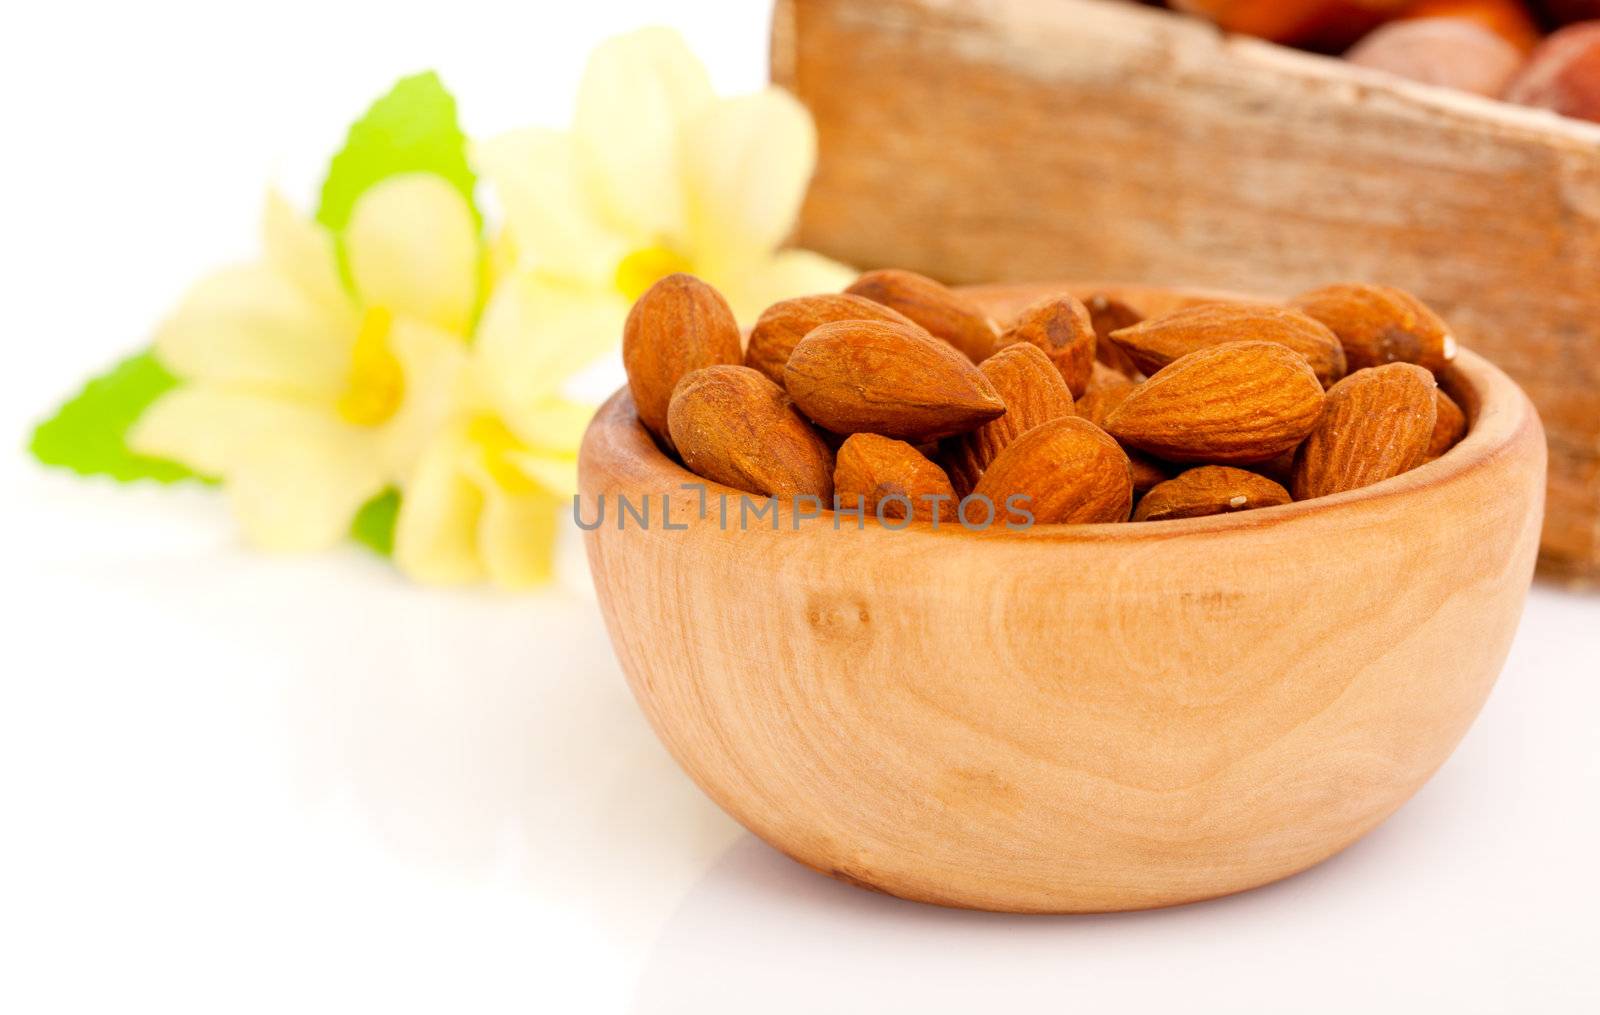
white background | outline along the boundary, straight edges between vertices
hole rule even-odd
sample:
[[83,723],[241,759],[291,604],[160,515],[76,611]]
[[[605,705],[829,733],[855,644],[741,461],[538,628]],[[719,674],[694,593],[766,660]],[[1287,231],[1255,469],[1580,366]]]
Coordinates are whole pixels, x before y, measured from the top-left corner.
[[398,74],[433,66],[459,95],[469,132],[565,122],[585,51],[607,33],[665,18],[683,29],[725,92],[764,81],[766,12],[762,4],[325,3],[30,5],[8,12],[0,49],[3,119],[0,354],[0,581],[0,1011],[44,1011],[814,1011],[1592,1012],[1599,1009],[1600,899],[1600,600],[1537,586],[1501,685],[1454,758],[1406,809],[1355,848],[1299,878],[1232,899],[1165,912],[1089,918],[1015,918],[937,910],[864,893],[800,869],[741,832],[677,773],[631,704],[574,556],[563,588],[533,599],[415,589],[357,549],[311,559],[262,558],[240,549],[218,498],[204,490],[120,487],[42,472],[17,453],[29,426],[86,374],[137,346],[192,279],[219,262],[251,255],[263,186],[275,180],[310,207],[323,162],[350,120]]

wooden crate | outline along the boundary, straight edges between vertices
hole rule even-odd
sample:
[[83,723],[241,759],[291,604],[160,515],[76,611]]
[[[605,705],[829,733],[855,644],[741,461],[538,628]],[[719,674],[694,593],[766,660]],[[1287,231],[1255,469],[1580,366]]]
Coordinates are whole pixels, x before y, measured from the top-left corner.
[[1549,434],[1551,466],[1542,556],[1548,570],[1575,576],[1600,577],[1600,126],[1433,88],[1251,39],[1227,37],[1197,20],[1113,0],[778,0],[773,33],[773,75],[811,107],[819,128],[820,163],[799,231],[802,244],[864,266],[903,265],[955,282],[1088,277],[1284,294],[1332,280],[1369,278],[1415,290],[1451,320],[1465,344],[1489,356],[1521,382],[1538,406]]

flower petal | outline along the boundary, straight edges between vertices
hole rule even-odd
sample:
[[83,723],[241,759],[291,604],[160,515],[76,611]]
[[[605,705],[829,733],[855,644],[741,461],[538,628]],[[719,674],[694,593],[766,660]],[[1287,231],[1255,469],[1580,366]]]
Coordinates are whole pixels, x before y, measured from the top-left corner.
[[481,579],[484,574],[477,547],[479,524],[485,497],[460,468],[464,455],[470,453],[462,428],[452,426],[437,436],[421,454],[415,471],[405,485],[395,531],[394,560],[403,573],[420,582],[442,584],[466,583]]
[[561,456],[532,451],[509,451],[504,454],[505,460],[532,482],[542,488],[551,496],[567,499],[578,491],[577,458],[575,454]]
[[567,502],[539,494],[517,495],[496,492],[488,494],[479,529],[479,544],[483,562],[494,585],[510,590],[521,590],[547,583],[552,576],[555,539],[559,514]]
[[276,431],[286,417],[310,411],[304,406],[252,392],[200,384],[181,385],[159,398],[143,412],[126,437],[129,448],[137,453],[177,461],[203,475],[222,478],[249,448]]
[[808,112],[788,92],[770,87],[759,93],[715,101],[688,126],[683,152],[690,243],[697,266],[713,275],[773,251],[792,231],[816,161],[816,132]]
[[424,447],[437,433],[448,418],[462,407],[464,374],[468,361],[468,348],[459,337],[413,319],[399,318],[394,323],[388,335],[389,347],[400,363],[404,378],[404,397],[397,412],[382,427],[384,462],[393,480],[403,482],[414,466]]
[[675,30],[651,27],[604,41],[592,54],[579,89],[573,132],[582,177],[598,215],[613,229],[641,243],[684,239],[685,212],[679,156],[683,129],[714,97],[706,71]]
[[571,134],[536,128],[507,133],[475,147],[473,156],[503,205],[507,229],[516,245],[522,266],[590,285],[610,285],[618,263],[630,247],[623,237],[606,228],[593,214],[578,173],[578,162]]
[[324,401],[335,398],[344,387],[354,333],[347,320],[329,314],[286,277],[263,263],[224,269],[200,281],[156,333],[155,344],[159,359],[173,372],[184,379],[249,386],[289,396]]
[[476,225],[466,201],[445,179],[430,173],[412,173],[389,178],[367,190],[356,203],[344,239],[356,291],[365,304],[385,307],[399,317],[411,317],[455,334],[466,334],[476,302],[480,247]]
[[371,433],[343,424],[326,410],[250,392],[191,384],[168,393],[147,409],[129,436],[129,446],[140,453],[177,460],[204,474],[221,477],[247,539],[268,550],[303,550],[326,548],[342,540],[357,509],[386,484]]
[[354,317],[353,307],[340,279],[333,238],[325,228],[301,216],[277,189],[269,191],[262,224],[263,242],[268,262],[279,274],[293,282],[301,292],[332,315]]
[[755,259],[728,275],[716,277],[714,281],[741,322],[753,323],[762,311],[776,302],[798,296],[841,291],[860,274],[856,269],[807,250],[787,249],[770,256]]
[[513,273],[521,257],[516,242],[509,229],[501,228],[487,240],[481,276],[482,291],[491,292],[501,281]]
[[544,276],[523,273],[502,282],[483,311],[474,347],[474,380],[491,404],[509,422],[550,397],[572,373],[619,345],[627,304],[615,291],[575,287]]
[[377,452],[368,434],[349,428],[340,428],[330,420],[326,432],[283,433],[279,442],[257,448],[251,456],[230,470],[225,486],[234,512],[249,540],[261,548],[282,551],[324,550],[347,537],[352,520],[363,504],[382,491],[386,484]]
[[505,414],[506,425],[527,448],[539,454],[575,457],[583,436],[595,412],[595,406],[559,397],[549,397],[512,413]]

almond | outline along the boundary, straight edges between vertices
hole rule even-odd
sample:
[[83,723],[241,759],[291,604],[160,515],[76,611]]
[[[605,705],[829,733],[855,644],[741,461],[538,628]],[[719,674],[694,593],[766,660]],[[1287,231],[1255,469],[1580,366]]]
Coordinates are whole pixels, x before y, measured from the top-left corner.
[[783,368],[795,346],[806,334],[821,324],[844,320],[875,320],[915,326],[910,320],[890,307],[858,295],[825,293],[786,300],[774,304],[761,314],[751,332],[744,356],[745,365],[758,370],[777,383],[783,384]]
[[1291,496],[1281,485],[1254,472],[1226,466],[1204,466],[1191,469],[1150,489],[1141,500],[1133,516],[1133,521],[1154,521],[1205,516],[1291,503]]
[[1436,382],[1430,372],[1413,364],[1398,363],[1357,371],[1328,391],[1323,416],[1298,452],[1291,490],[1298,501],[1360,488],[1406,472],[1424,459],[1433,435],[1437,412]]
[[671,437],[686,467],[698,475],[749,493],[785,496],[812,495],[831,505],[834,456],[822,439],[792,405],[784,391],[759,372],[743,366],[719,365],[696,370],[682,377],[670,402],[668,417]]
[[961,434],[1005,413],[1005,405],[989,380],[962,353],[916,328],[886,322],[842,321],[817,326],[796,346],[784,370],[785,385],[798,407],[820,426],[842,434],[868,432],[919,442]]
[[1096,335],[1090,314],[1083,304],[1068,294],[1039,301],[1027,307],[997,341],[996,348],[1001,349],[1017,343],[1028,343],[1042,351],[1059,372],[1074,397],[1082,396],[1087,388],[1095,361]]
[[1442,389],[1437,389],[1436,422],[1424,460],[1431,460],[1441,456],[1458,442],[1465,434],[1467,425],[1465,415],[1457,403]]
[[1106,418],[1137,386],[1135,382],[1112,368],[1097,362],[1085,397],[1075,403],[1075,412],[1099,426],[1103,427]]
[[1132,506],[1133,487],[1127,455],[1110,436],[1079,416],[1063,416],[1029,430],[1006,447],[983,474],[972,495],[989,499],[997,519],[1014,518],[1017,509],[1026,510],[1037,524],[1115,522],[1126,521]]
[[1144,493],[1172,478],[1172,469],[1167,464],[1136,450],[1130,451],[1124,449],[1128,454],[1133,484],[1136,493]]
[[1290,484],[1292,478],[1298,445],[1270,459],[1259,463],[1246,463],[1246,468],[1281,485]]
[[1049,420],[1073,414],[1073,397],[1061,375],[1046,354],[1033,345],[1025,342],[1007,347],[984,361],[979,369],[991,382],[1007,407],[1005,414],[952,441],[945,458],[951,478],[962,495],[970,493],[983,472],[1004,447],[1028,430]]
[[667,276],[655,283],[635,302],[624,324],[622,352],[630,389],[639,419],[659,438],[670,445],[668,407],[675,387],[685,374],[705,366],[741,363],[742,347],[739,328],[728,303],[716,290],[693,276],[679,273]]
[[1103,293],[1095,293],[1085,302],[1096,336],[1095,356],[1098,361],[1130,377],[1137,375],[1140,371],[1123,350],[1110,340],[1112,332],[1137,325],[1144,319],[1143,315],[1130,306]]
[[1325,396],[1320,383],[1304,357],[1279,344],[1266,342],[1234,342],[1204,348],[1177,359],[1135,389],[1106,419],[1106,429],[1121,442],[1167,460],[1225,463],[1265,462],[1298,443],[1317,425]]
[[1111,338],[1145,374],[1152,374],[1182,356],[1195,350],[1233,341],[1264,341],[1278,343],[1304,356],[1325,388],[1338,381],[1345,374],[1346,358],[1338,338],[1328,327],[1298,311],[1277,306],[1237,303],[1215,303],[1190,307],[1113,332]]
[[978,308],[941,283],[914,272],[898,269],[883,269],[862,274],[846,291],[892,308],[919,325],[935,337],[948,342],[974,362],[980,362],[993,352],[998,330],[993,321]]
[[1415,363],[1437,374],[1456,356],[1456,340],[1446,325],[1433,311],[1411,294],[1393,287],[1356,283],[1340,283],[1305,292],[1292,300],[1292,305],[1329,327],[1342,343],[1350,372],[1393,362]]
[[835,495],[840,508],[860,508],[866,516],[877,516],[881,509],[882,518],[905,519],[908,503],[916,520],[954,520],[956,516],[956,493],[946,472],[906,442],[867,433],[850,436],[839,449],[833,477]]

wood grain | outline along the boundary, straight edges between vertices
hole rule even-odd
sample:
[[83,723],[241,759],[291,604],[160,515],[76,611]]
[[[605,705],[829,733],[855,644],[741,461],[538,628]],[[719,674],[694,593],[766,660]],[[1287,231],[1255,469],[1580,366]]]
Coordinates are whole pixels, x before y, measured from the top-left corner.
[[1131,4],[1083,0],[993,0],[965,5],[939,0],[779,0],[773,31],[773,75],[807,103],[818,122],[820,163],[801,221],[800,243],[863,266],[902,265],[954,283],[1080,276],[1238,288],[1280,298],[1328,281],[1375,280],[1412,290],[1440,310],[1467,344],[1512,374],[1534,400],[1547,426],[1551,464],[1543,553],[1552,571],[1600,577],[1600,127],[1428,86],[1250,39],[1223,36],[1206,23]]
[[[653,498],[655,526],[606,522],[584,536],[609,634],[638,701],[674,757],[713,799],[755,833],[801,862],[850,882],[937,904],[1024,912],[1105,911],[1170,905],[1239,891],[1297,873],[1352,843],[1403,803],[1448,756],[1483,704],[1504,660],[1531,579],[1541,515],[1545,451],[1538,418],[1516,385],[1482,359],[1465,351],[1444,379],[1473,422],[1465,439],[1441,458],[1372,488],[1234,515],[1135,525],[1050,526],[980,535],[908,521],[903,532],[781,512],[776,526],[726,532],[718,523],[714,486],[708,517],[678,484],[700,482],[659,452],[622,391],[591,424],[579,459],[584,519],[593,520],[599,498]],[[1039,290],[989,289],[978,293],[998,318],[1012,296],[1038,297]],[[1133,289],[1118,294],[1147,305],[1177,297]],[[682,531],[662,526],[662,494]]]

